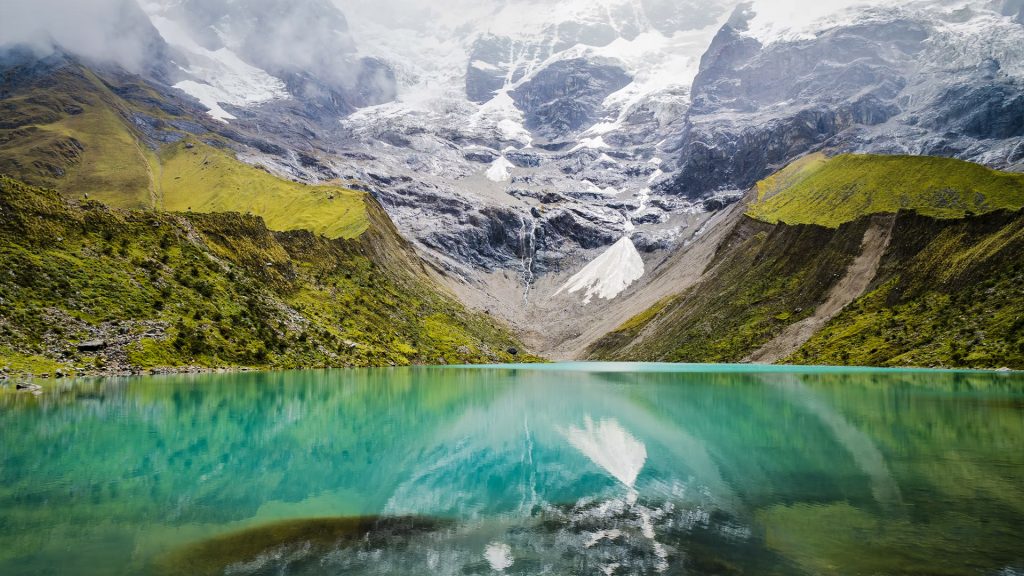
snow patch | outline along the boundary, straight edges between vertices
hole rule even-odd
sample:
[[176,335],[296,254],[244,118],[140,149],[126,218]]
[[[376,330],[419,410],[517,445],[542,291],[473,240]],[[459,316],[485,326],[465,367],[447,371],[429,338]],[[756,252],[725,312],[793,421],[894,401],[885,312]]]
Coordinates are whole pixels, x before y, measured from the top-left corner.
[[509,94],[504,90],[497,93],[493,99],[480,106],[479,110],[470,116],[468,126],[472,129],[485,129],[489,127],[495,128],[502,139],[506,141],[517,142],[523,146],[528,147],[533,143],[532,133],[524,127],[524,115],[518,108]]
[[595,296],[607,300],[612,300],[645,274],[645,266],[641,256],[630,238],[624,237],[605,252],[596,258],[570,279],[556,292],[556,296],[564,292],[571,294],[581,291],[585,291],[584,305],[589,304]]
[[590,193],[598,194],[606,196],[616,196],[620,193],[619,190],[614,187],[610,186],[602,188],[588,179],[584,179],[580,182],[587,186],[586,191]]
[[514,167],[515,166],[503,156],[496,159],[487,170],[486,173],[487,178],[495,182],[507,182],[511,177],[511,172]]
[[571,153],[584,149],[605,149],[610,147],[604,140],[602,136],[598,136],[593,138],[582,138],[577,145],[568,152]]
[[190,68],[181,68],[194,79],[179,82],[173,86],[199,100],[207,109],[210,116],[222,122],[236,118],[223,108],[222,103],[237,106],[250,106],[278,99],[290,98],[283,81],[245,62],[229,49],[208,50],[194,41],[188,32],[176,22],[160,15],[150,12],[150,19],[166,42],[186,53],[190,63]]
[[471,63],[471,67],[483,71],[496,71],[500,69],[497,66],[480,60],[475,60]]
[[818,31],[853,22],[865,7],[888,4],[888,0],[818,0],[812,3],[796,0],[756,0],[753,4],[752,11],[754,15],[748,23],[747,34],[766,44],[774,42],[815,38]]

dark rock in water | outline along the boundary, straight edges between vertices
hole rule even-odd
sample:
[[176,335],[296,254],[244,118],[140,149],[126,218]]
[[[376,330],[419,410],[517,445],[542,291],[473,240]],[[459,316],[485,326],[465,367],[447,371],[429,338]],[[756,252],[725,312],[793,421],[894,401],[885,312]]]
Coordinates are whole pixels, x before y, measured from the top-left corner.
[[103,350],[107,347],[107,343],[102,340],[94,340],[80,343],[76,346],[79,352],[95,352]]
[[34,384],[20,383],[16,385],[16,390],[21,390],[33,392],[42,390],[41,386]]
[[264,561],[257,573],[277,573],[286,566],[314,561],[341,547],[367,547],[371,549],[386,547],[421,533],[431,532],[444,528],[448,523],[439,519],[408,517],[342,517],[330,518],[290,520],[257,527],[203,541],[178,550],[158,560],[154,572],[158,574],[220,575],[225,573],[229,567],[258,560]]

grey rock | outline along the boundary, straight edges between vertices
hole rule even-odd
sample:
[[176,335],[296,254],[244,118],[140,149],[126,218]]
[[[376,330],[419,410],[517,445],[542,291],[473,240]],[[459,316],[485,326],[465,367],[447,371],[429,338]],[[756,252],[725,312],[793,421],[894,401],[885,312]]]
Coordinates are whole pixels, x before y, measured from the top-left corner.
[[92,340],[79,343],[75,346],[79,352],[97,352],[106,349],[108,345],[106,341],[102,340]]
[[620,64],[613,60],[576,58],[556,62],[537,73],[533,77],[511,93],[512,98],[525,115],[527,128],[550,140],[561,138],[595,123],[605,98],[629,84],[633,80]]

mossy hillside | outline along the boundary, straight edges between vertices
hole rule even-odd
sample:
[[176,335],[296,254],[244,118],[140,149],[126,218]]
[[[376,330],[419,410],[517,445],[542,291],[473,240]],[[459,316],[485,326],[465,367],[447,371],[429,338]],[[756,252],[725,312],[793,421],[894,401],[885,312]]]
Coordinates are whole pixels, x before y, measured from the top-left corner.
[[587,355],[593,359],[688,362],[738,362],[779,334],[786,326],[807,316],[822,302],[839,277],[835,272],[844,270],[858,253],[867,221],[842,226],[838,232],[820,226],[774,227],[748,218],[739,225],[720,250],[703,281],[688,291],[661,303],[634,318],[590,347]]
[[814,224],[833,228],[871,214],[910,211],[938,218],[957,218],[1004,209],[1014,210],[1024,207],[1024,175],[996,171],[976,164],[947,158],[911,156],[842,155],[826,160],[821,155],[811,155],[758,185],[759,200],[746,211],[749,216],[769,223]]
[[[390,235],[391,230],[375,230],[356,240],[333,239],[303,231],[273,233],[259,218],[238,214],[191,214],[112,210],[97,202],[70,204],[54,193],[4,178],[0,179],[0,293],[0,366],[44,360],[78,372],[189,366],[248,366],[278,368],[330,366],[360,366],[440,362],[461,363],[511,361],[508,348],[520,346],[506,331],[485,316],[468,311],[418,271],[401,272],[390,260],[378,265],[380,244],[372,237]],[[100,353],[79,353],[74,344],[99,337],[108,341],[108,349]],[[395,263],[412,260],[409,254],[393,254]],[[402,249],[401,239],[391,239],[390,245]]]
[[308,186],[278,178],[263,170],[239,161],[232,152],[191,140],[166,147],[160,154],[160,175],[158,208],[170,211],[189,211],[209,213],[224,212],[251,213],[262,217],[270,229],[283,231],[305,229],[334,238],[354,238],[363,233],[368,225],[363,193],[331,186]]
[[[0,101],[3,118],[0,122],[0,173],[15,174],[27,182],[53,188],[65,194],[88,195],[112,205],[127,208],[141,208],[153,205],[155,183],[152,175],[155,156],[151,150],[140,144],[138,136],[130,126],[131,106],[115,94],[92,72],[83,67],[66,64],[27,83],[18,83],[15,92],[2,91]],[[5,83],[15,84],[13,76],[21,71],[15,69],[6,71]]]
[[[208,213],[234,211],[262,216],[272,230],[306,229],[335,238],[353,238],[365,231],[367,224],[361,193],[336,186],[308,186],[277,177],[237,159],[229,141],[213,132],[183,140],[180,133],[171,134],[170,121],[185,120],[197,127],[195,119],[179,109],[180,116],[171,116],[165,108],[174,108],[143,85],[98,77],[93,71],[69,61],[56,64],[47,73],[10,69],[5,72],[13,90],[0,92],[0,109],[5,114],[0,123],[0,173],[10,174],[30,184],[52,188],[75,200],[87,197],[117,208],[137,209],[150,208]],[[135,123],[142,119],[165,129],[149,128],[147,134]],[[166,145],[163,140],[178,140]]]
[[1005,366],[1024,370],[1024,263],[1019,258],[1024,251],[1024,214],[1003,212],[953,222],[941,221],[909,214],[902,214],[874,290],[852,304],[787,360],[792,363],[996,368]]

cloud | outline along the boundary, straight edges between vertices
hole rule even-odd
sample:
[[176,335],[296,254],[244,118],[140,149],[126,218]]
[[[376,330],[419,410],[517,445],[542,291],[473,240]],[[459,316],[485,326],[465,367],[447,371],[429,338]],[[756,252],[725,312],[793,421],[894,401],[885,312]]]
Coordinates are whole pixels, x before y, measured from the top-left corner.
[[58,47],[89,59],[117,63],[132,71],[140,71],[157,50],[161,49],[162,41],[135,0],[0,0],[0,47],[27,46],[42,55],[50,53]]

